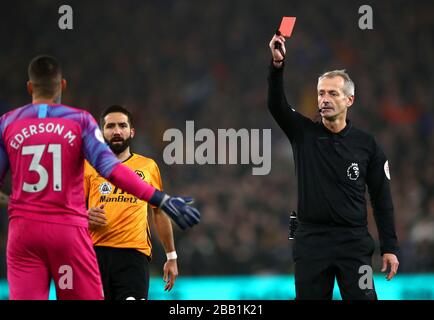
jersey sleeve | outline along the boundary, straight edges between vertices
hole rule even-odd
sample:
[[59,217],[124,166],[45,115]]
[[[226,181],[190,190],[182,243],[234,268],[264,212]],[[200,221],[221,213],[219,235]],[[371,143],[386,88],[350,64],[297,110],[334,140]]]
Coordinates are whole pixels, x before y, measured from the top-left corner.
[[85,157],[88,161],[103,177],[108,178],[116,165],[120,162],[112,152],[109,147],[105,142],[102,134],[94,118],[88,113],[84,111],[83,116],[82,130],[83,148]]
[[390,176],[387,158],[382,150],[374,140],[373,143],[373,153],[368,164],[367,183],[369,193],[379,234],[381,254],[388,253],[396,254],[398,250],[397,238],[395,229],[394,216],[394,210],[390,187]]
[[155,161],[152,161],[151,172],[151,185],[153,186],[160,191],[163,191],[163,186],[159,168]]
[[268,107],[273,117],[283,131],[292,143],[302,135],[303,131],[303,126],[312,121],[299,113],[288,104],[284,91],[283,82],[283,72],[284,68],[275,68],[272,63],[269,68],[268,85],[268,96],[267,101]]

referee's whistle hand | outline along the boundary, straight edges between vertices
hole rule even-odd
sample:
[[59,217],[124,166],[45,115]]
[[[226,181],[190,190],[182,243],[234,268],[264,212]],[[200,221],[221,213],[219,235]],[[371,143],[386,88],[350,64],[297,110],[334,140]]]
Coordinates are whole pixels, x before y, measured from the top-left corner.
[[392,279],[397,273],[399,264],[399,262],[395,254],[388,253],[384,253],[383,256],[383,265],[381,271],[382,272],[386,272],[388,268],[389,264],[390,266],[390,271],[387,275],[386,278],[388,281]]

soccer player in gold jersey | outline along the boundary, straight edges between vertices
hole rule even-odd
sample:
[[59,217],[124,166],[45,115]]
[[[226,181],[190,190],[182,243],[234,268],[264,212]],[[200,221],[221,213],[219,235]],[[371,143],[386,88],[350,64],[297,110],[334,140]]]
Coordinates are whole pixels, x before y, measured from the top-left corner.
[[[89,210],[89,228],[93,241],[98,260],[106,300],[147,299],[149,286],[149,263],[152,257],[150,231],[148,220],[148,203],[137,198],[116,187],[97,173],[87,162],[85,166],[84,185],[85,194]],[[131,152],[130,143],[135,133],[130,112],[121,106],[110,106],[101,114],[101,123],[104,139],[119,160],[136,172],[141,178],[156,188],[162,190],[161,176],[157,164],[151,159]],[[173,235],[172,225],[169,217],[160,210],[152,206],[155,228],[167,254],[167,261],[164,266],[163,270],[166,283],[165,290],[170,291],[173,287],[178,274],[177,261]]]

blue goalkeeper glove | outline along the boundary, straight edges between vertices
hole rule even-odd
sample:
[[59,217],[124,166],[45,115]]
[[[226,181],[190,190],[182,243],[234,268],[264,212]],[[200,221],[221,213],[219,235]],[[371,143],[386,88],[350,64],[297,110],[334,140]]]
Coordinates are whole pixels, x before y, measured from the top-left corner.
[[187,197],[172,197],[156,189],[154,193],[149,202],[149,203],[156,206],[161,209],[184,231],[187,227],[192,227],[200,222],[200,212],[195,208],[188,205],[193,203],[193,198]]

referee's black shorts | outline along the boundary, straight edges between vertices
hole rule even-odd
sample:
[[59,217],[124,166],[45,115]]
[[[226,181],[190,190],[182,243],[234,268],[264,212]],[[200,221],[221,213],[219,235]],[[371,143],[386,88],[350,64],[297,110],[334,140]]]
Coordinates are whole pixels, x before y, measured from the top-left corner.
[[131,299],[139,300],[148,298],[149,282],[149,258],[145,255],[137,250],[128,248],[117,248],[98,246],[94,246],[100,270],[104,292],[105,300],[122,300]]
[[375,242],[370,235],[366,227],[358,227],[354,228],[337,226],[324,226],[300,224],[297,229],[293,251],[295,266],[295,277],[296,299],[332,299],[335,280],[336,279],[343,300],[376,300],[377,298],[372,277],[370,282],[366,281],[366,268],[372,270],[372,258],[375,248]]

